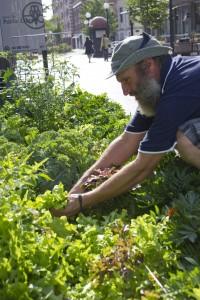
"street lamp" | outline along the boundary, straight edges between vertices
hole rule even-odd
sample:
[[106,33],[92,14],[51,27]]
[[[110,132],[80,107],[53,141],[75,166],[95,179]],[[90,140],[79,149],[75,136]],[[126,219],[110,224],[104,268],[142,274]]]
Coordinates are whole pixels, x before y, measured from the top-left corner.
[[109,3],[105,2],[103,5],[104,8],[106,12],[107,27],[107,35],[109,38],[109,19],[108,21],[109,17],[108,12],[110,4],[109,6]]
[[84,25],[88,26],[87,25],[89,24],[88,20],[84,20]]
[[88,26],[88,29],[90,38],[91,38],[90,25],[89,23],[91,18],[91,13],[90,12],[86,12],[85,16],[86,18],[86,20],[84,20],[84,25]]
[[91,17],[91,13],[90,12],[86,12],[85,16],[88,21],[88,24]]

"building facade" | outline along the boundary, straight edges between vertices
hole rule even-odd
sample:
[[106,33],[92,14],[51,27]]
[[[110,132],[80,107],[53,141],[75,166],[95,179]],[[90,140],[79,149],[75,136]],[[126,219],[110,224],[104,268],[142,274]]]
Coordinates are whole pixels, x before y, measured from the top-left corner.
[[55,20],[64,33],[64,37],[68,44],[71,44],[72,42],[73,22],[73,16],[72,11],[71,9],[73,4],[73,0],[52,0],[52,5],[53,15],[55,18]]
[[[63,27],[64,33],[65,31],[67,41],[75,48],[82,48],[84,43],[85,38],[83,31],[84,24],[81,23],[80,12],[82,6],[86,0],[52,0],[53,8],[53,13],[57,20]],[[184,37],[195,35],[196,36],[200,35],[200,0],[172,0],[172,22],[171,26],[173,26],[174,36],[175,40]],[[128,36],[141,33],[143,29],[142,25],[136,22],[130,23],[130,13],[132,13],[134,19],[134,12],[129,12],[126,6],[126,0],[104,0],[109,3],[116,15],[118,24],[114,39],[117,40],[121,40]],[[160,33],[153,32],[153,34],[158,34],[164,36],[169,42],[170,28],[169,20],[167,19],[163,28]],[[105,3],[102,1],[102,5]]]
[[[52,0],[53,14],[55,18],[62,26],[65,33],[67,42],[72,45],[73,48],[82,48],[84,43],[85,37],[83,33],[83,28],[84,24],[81,23],[80,12],[82,6],[86,0]],[[114,39],[117,40],[121,40],[126,37],[131,35],[131,25],[129,19],[129,14],[126,8],[125,4],[125,0],[108,0],[104,2],[109,3],[110,7],[116,15],[118,23],[118,27]],[[135,34],[143,30],[140,24],[133,24],[133,29]],[[102,1],[102,5],[105,3]]]
[[177,37],[181,37],[190,36],[194,34],[200,34],[200,0],[173,0],[173,20],[174,32],[176,36]]
[[127,37],[132,35],[139,34],[143,31],[143,26],[137,22],[130,22],[130,18],[129,18],[131,13],[127,8],[124,0],[117,0],[116,3],[116,14],[118,22],[118,29],[116,33],[116,40],[122,40]]

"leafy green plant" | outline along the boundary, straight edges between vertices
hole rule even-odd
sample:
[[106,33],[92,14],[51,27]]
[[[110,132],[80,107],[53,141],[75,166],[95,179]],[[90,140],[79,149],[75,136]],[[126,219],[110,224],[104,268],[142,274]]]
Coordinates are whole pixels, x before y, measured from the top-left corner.
[[[12,101],[4,101],[0,111],[0,277],[0,299],[5,300],[34,299],[106,300],[144,300],[161,299],[166,300],[199,299],[200,281],[199,253],[200,248],[199,235],[200,196],[199,181],[199,171],[183,163],[177,155],[168,154],[149,179],[129,192],[74,217],[53,218],[49,209],[63,207],[67,204],[68,191],[81,174],[97,159],[113,138],[121,132],[128,120],[120,106],[109,101],[106,95],[95,96],[72,86],[65,90],[57,85],[56,78],[52,77],[46,82],[34,82],[30,78],[24,81],[20,80],[18,88],[11,87]],[[86,189],[90,189],[107,179],[117,170],[98,170],[92,180],[88,180]]]

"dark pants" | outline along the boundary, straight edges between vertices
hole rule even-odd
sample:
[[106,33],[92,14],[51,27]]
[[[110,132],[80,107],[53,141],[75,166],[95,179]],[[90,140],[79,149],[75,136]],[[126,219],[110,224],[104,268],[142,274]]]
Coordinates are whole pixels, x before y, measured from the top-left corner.
[[105,61],[108,61],[108,49],[106,48],[101,49],[103,50],[103,56]]

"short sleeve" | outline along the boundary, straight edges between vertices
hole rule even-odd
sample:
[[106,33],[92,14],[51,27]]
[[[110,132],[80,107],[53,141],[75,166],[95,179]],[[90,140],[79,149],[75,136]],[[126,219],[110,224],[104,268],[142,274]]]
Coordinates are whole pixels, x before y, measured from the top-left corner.
[[141,142],[139,147],[139,151],[145,153],[161,153],[168,152],[173,150],[176,144],[176,136],[179,126],[186,122],[188,118],[192,115],[192,103],[186,98],[182,94],[182,97],[172,97],[167,99],[163,99],[159,106],[154,120],[150,128]]
[[138,111],[137,110],[131,121],[126,127],[125,130],[126,132],[135,133],[139,133],[146,132],[150,127],[153,121],[154,117],[147,117],[143,115]]

